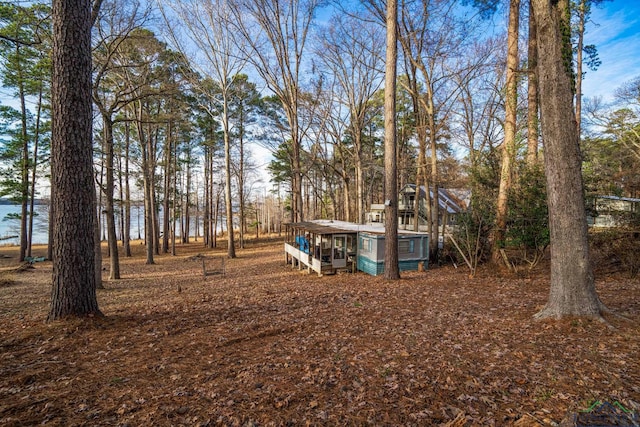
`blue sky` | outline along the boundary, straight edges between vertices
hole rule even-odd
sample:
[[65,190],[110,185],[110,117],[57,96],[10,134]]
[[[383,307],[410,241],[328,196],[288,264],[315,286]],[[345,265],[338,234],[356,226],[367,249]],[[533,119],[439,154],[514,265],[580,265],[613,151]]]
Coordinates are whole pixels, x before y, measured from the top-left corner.
[[606,101],[610,101],[614,90],[623,83],[640,75],[640,0],[614,0],[605,2],[602,6],[592,8],[591,21],[585,35],[585,43],[596,45],[602,63],[598,70],[594,71],[588,70],[583,84],[583,95],[588,98],[599,96]]

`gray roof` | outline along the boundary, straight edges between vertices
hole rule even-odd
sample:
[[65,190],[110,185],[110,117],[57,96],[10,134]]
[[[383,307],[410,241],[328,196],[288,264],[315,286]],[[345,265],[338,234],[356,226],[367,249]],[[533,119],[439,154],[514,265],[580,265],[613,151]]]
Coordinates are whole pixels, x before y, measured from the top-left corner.
[[610,195],[604,195],[600,196],[595,196],[595,198],[599,199],[603,199],[614,200],[630,202],[634,203],[638,203],[640,202],[640,198],[636,198],[622,197]]
[[[360,232],[364,232],[374,234],[385,234],[385,229],[383,225],[372,225],[358,224],[344,221],[332,220],[311,220],[313,221],[308,221],[293,223],[286,223],[285,225],[292,228],[297,229],[316,234],[351,234]],[[405,230],[398,230],[398,234],[410,235],[411,234],[420,235],[427,234],[418,232]]]

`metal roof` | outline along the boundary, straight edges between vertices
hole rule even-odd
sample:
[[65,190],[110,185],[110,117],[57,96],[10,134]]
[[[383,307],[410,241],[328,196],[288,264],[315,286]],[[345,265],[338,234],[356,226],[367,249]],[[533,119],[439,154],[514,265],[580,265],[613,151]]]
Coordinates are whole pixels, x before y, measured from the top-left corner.
[[624,197],[609,195],[601,195],[599,196],[594,196],[595,198],[600,199],[604,199],[622,201],[634,203],[636,203],[640,202],[640,198],[636,198]]
[[[375,234],[385,234],[385,227],[381,225],[372,225],[358,224],[344,221],[332,220],[313,220],[311,221],[307,221],[295,223],[285,223],[285,226],[303,230],[315,234],[349,234],[361,232],[365,232]],[[424,233],[398,229],[398,234],[408,234],[422,235],[427,233]]]

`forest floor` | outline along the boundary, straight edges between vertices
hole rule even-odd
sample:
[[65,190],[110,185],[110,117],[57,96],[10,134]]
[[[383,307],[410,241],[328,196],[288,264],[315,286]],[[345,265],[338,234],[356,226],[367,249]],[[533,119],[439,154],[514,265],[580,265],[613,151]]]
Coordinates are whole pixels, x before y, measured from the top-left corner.
[[[16,273],[17,248],[0,247],[0,425],[169,426],[398,425],[511,425],[526,426],[555,425],[570,414],[585,410],[600,401],[638,412],[640,399],[640,279],[621,274],[597,276],[597,290],[603,302],[618,315],[606,315],[606,322],[578,319],[539,321],[532,320],[548,299],[549,281],[545,267],[523,278],[485,270],[470,278],[466,269],[449,266],[404,274],[398,282],[359,273],[318,277],[285,265],[281,240],[251,243],[226,264],[226,274],[204,276],[198,254],[223,257],[225,249],[207,250],[199,243],[177,246],[177,256],[156,256],[154,265],[146,265],[142,245],[136,244],[133,258],[121,258],[121,280],[106,281],[97,296],[103,317],[45,323],[50,300],[51,262],[35,262],[34,268]],[[44,248],[36,248],[35,255],[44,255]]]

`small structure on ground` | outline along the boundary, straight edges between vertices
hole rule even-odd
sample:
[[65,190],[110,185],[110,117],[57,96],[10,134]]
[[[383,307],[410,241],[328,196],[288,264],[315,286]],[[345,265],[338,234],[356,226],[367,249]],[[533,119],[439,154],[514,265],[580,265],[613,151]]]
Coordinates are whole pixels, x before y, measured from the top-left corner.
[[[378,275],[384,272],[384,243],[385,235],[384,228],[379,226],[356,224],[342,221],[322,220],[285,224],[287,230],[284,246],[286,263],[301,269],[305,268],[309,271],[315,271],[318,275],[333,274],[339,271],[362,271],[372,275]],[[428,261],[428,233],[398,230],[399,265],[400,271],[426,269]]]
[[225,275],[226,272],[225,259],[224,257],[213,257],[201,256],[202,262],[203,274],[204,276],[217,275]]
[[640,198],[621,197],[609,195],[601,195],[599,196],[593,196],[589,198],[588,209],[588,221],[589,225],[597,228],[622,227],[637,224],[640,220]]

